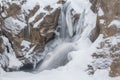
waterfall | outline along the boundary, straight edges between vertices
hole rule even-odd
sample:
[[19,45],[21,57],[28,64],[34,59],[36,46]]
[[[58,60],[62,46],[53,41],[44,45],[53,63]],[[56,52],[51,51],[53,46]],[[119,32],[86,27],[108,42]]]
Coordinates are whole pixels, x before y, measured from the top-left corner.
[[[61,15],[60,15],[58,23],[61,23],[57,26],[60,26],[60,38],[64,40],[69,36],[68,31],[67,27],[68,29],[67,25],[68,27],[68,23],[66,21],[67,17],[66,19],[66,11],[68,7],[70,4],[71,3],[67,3],[65,4],[64,4],[61,10]],[[68,11],[67,10],[67,12],[68,12]]]
[[[65,41],[73,41],[78,39],[79,37],[80,39],[80,36],[83,31],[85,27],[84,25],[85,17],[85,10],[81,13],[80,17],[77,23],[76,22],[74,26],[74,20],[73,16],[75,15],[72,14],[73,8],[72,9],[71,4],[72,3],[68,2],[64,4],[62,8],[60,17],[59,18],[58,25],[60,28],[60,35],[59,35],[61,40],[62,39]],[[75,36],[74,34],[75,32]]]
[[76,35],[74,38],[74,40],[78,40],[80,37],[82,33],[85,28],[84,24],[85,18],[85,10],[84,10],[79,17],[79,19],[76,26],[73,27],[75,27],[75,31]]
[[[80,36],[84,28],[84,23],[85,13],[85,9],[80,16],[80,17],[76,25],[73,25],[74,20],[73,17],[71,4],[72,3],[68,2],[64,4],[63,5],[60,16],[59,15],[58,28],[60,28],[59,35],[56,35],[56,37],[54,41],[49,43],[49,45],[48,45],[44,48],[48,48],[46,49],[47,53],[44,54],[46,54],[43,61],[41,62],[43,63],[40,63],[38,68],[37,71],[41,71],[50,69],[57,68],[57,67],[65,65],[68,61],[67,56],[68,58],[68,53],[72,51],[73,51],[77,50],[75,49],[75,45],[73,44],[75,40],[78,40],[76,39],[81,37]],[[72,34],[76,33],[75,34],[75,35]],[[48,50],[49,49],[51,50]]]
[[48,69],[51,70],[49,69],[57,68],[57,67],[65,65],[67,62],[68,61],[67,58],[68,53],[75,50],[74,46],[72,44],[68,43],[62,43],[62,44],[55,48],[55,50],[51,51],[53,52],[48,53],[41,66],[40,65],[39,71],[42,71],[46,69],[47,71]]
[[72,8],[70,4],[69,4],[67,8],[66,15],[66,20],[68,31],[70,37],[74,36],[73,35],[73,25],[71,12]]

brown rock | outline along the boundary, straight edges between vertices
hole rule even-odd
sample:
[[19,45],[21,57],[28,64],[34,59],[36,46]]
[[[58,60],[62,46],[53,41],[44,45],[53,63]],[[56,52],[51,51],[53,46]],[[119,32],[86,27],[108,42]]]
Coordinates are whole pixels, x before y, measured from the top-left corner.
[[55,29],[57,25],[58,17],[59,19],[60,9],[58,9],[51,14],[46,16],[39,26],[40,26],[40,32],[41,36],[43,36],[46,40],[44,41],[48,42],[52,37],[53,39],[54,33],[53,32]]
[[[110,27],[107,26],[114,20],[119,18],[120,16],[120,10],[119,12],[120,4],[119,6],[120,2],[119,0],[90,0],[90,1],[93,5],[92,4],[91,9],[94,11],[92,12],[98,13],[98,9],[101,8],[103,10],[104,14],[103,16],[99,16],[98,14],[98,19],[99,23],[96,24],[100,27],[100,31],[103,35],[104,34],[105,37],[107,37],[115,35],[118,33],[120,33],[119,29],[114,25],[113,25]],[[101,24],[100,21],[101,19],[105,21],[104,24]]]
[[110,68],[111,69],[109,73],[109,76],[113,77],[117,77],[120,76],[120,58],[118,58],[114,60],[111,65]]
[[41,6],[37,5],[31,10],[29,10],[29,13],[27,17],[26,15],[26,21],[28,21],[30,17],[34,16],[34,14],[41,8],[39,7]]
[[56,3],[61,4],[63,4],[67,1],[65,0],[60,0]]
[[118,33],[117,29],[118,28],[114,25],[106,29],[105,30],[105,31],[107,35],[107,38],[109,36],[113,36]]
[[4,49],[2,47],[3,41],[1,37],[0,39],[0,53],[1,55],[4,51]]
[[[106,63],[109,65],[108,68],[110,65],[110,69],[111,69],[109,73],[109,76],[114,77],[120,76],[120,57],[119,50],[120,52],[119,42],[115,41],[119,44],[114,45],[116,44],[112,44],[111,40],[109,39],[114,39],[111,37],[115,37],[115,39],[117,39],[116,36],[117,38],[120,34],[120,28],[115,25],[113,25],[109,26],[112,21],[115,20],[119,20],[120,16],[120,0],[90,0],[90,1],[92,4],[91,8],[93,12],[97,14],[97,25],[100,29],[100,34],[103,34],[104,36],[105,41],[104,41],[99,44],[101,46],[97,48],[99,50],[92,55],[93,57],[98,59],[101,58],[105,59],[109,58],[114,61],[111,63]],[[98,11],[100,7],[103,10],[104,14],[105,15],[100,16],[98,15]],[[104,20],[104,22],[102,23],[100,23],[100,20]]]
[[[50,40],[54,38],[54,35],[53,30],[55,30],[57,25],[58,17],[59,19],[60,9],[56,9],[54,12],[48,15],[46,15],[42,22],[38,25],[38,28],[33,28],[33,25],[28,26],[23,29],[18,35],[17,34],[15,38],[14,36],[14,41],[13,39],[14,43],[15,51],[17,51],[16,54],[18,57],[23,55],[20,53],[22,48],[22,46],[20,46],[20,45],[22,41],[22,40],[26,40],[32,43],[34,47],[35,44],[36,46],[34,50],[34,52],[39,50],[39,51],[43,50],[46,43]],[[40,17],[36,17],[34,21],[33,21],[34,23],[43,17],[44,16],[40,16],[45,14],[40,13],[42,14],[38,15]]]
[[5,11],[7,11],[7,15],[10,16],[14,16],[18,14],[20,14],[21,8],[20,6],[14,3],[12,4],[11,4],[7,10]]
[[37,21],[38,21],[43,18],[43,16],[46,14],[44,13],[40,13],[40,14],[36,16],[32,23],[33,26]]
[[52,6],[49,5],[44,8],[44,9],[48,11],[52,11],[54,9],[50,7]]

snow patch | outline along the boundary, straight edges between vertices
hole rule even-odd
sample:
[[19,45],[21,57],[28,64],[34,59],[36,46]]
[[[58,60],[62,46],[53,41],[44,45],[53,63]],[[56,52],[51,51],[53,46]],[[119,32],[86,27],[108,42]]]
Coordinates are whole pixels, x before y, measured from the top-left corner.
[[8,68],[17,70],[22,66],[24,65],[14,56],[10,54],[7,54],[7,55],[9,58],[9,64]]
[[67,0],[71,2],[72,7],[77,13],[81,13],[86,9],[87,9],[91,6],[91,2],[90,4],[89,0]]
[[105,15],[104,14],[104,13],[101,7],[100,7],[98,11],[98,15],[101,16]]
[[105,22],[105,20],[101,19],[100,20],[100,24],[104,24]]
[[109,25],[108,27],[111,27],[112,25],[116,25],[117,28],[120,28],[120,20],[113,20]]
[[30,48],[31,42],[24,40],[21,42],[21,46],[24,46],[24,48]]
[[27,24],[16,19],[12,17],[8,17],[10,18],[5,19],[5,24],[6,28],[12,32],[14,34],[18,34],[16,33],[20,32],[20,30],[22,30],[26,25],[27,27]]

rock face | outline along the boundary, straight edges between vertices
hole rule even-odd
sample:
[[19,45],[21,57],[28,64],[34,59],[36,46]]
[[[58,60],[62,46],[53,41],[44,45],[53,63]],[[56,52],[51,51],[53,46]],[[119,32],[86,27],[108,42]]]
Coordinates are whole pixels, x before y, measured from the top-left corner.
[[[8,39],[10,44],[12,48],[14,53],[15,53],[17,59],[19,59],[23,65],[32,64],[33,64],[33,60],[30,61],[29,57],[30,58],[37,54],[40,54],[44,49],[45,44],[49,42],[50,40],[54,38],[54,32],[56,29],[58,21],[59,16],[61,9],[60,10],[61,2],[60,5],[57,0],[56,0],[57,2],[49,3],[51,4],[42,5],[42,1],[34,3],[33,2],[32,8],[26,8],[26,6],[30,4],[30,2],[29,0],[13,1],[6,0],[5,2],[4,0],[0,2],[1,3],[0,10],[0,31],[1,29],[0,38],[0,54],[1,58],[4,54],[12,54],[10,53],[9,52],[9,47],[7,47],[7,53],[5,48],[2,46],[7,46],[7,42],[6,44],[4,44],[2,36],[4,36]],[[2,64],[2,61],[5,62],[0,58],[1,61],[0,64]],[[3,68],[5,69],[4,65]],[[26,62],[27,60],[27,64]],[[39,4],[36,4],[37,3]]]
[[112,78],[113,77],[120,76],[120,57],[117,56],[120,56],[120,55],[116,56],[119,57],[113,61],[110,67],[111,68],[111,72],[110,70],[109,74]]
[[[96,60],[92,63],[98,64],[100,63],[96,63],[97,60],[101,60],[102,61],[100,62],[104,64],[101,64],[94,69],[103,69],[110,68],[109,76],[110,75],[112,77],[120,76],[120,65],[119,67],[120,59],[119,60],[120,53],[119,55],[120,51],[120,45],[119,47],[120,41],[120,10],[119,12],[120,4],[120,0],[90,0],[90,1],[92,4],[91,8],[95,14],[96,13],[98,15],[97,18],[97,26],[101,27],[100,28],[100,33],[104,35],[104,41],[100,43],[100,45],[97,50],[96,53],[93,54],[93,56]],[[103,58],[103,60],[100,59]]]
[[93,4],[96,4],[92,6],[91,9],[98,14],[98,18],[99,24],[98,22],[100,29],[101,27],[101,33],[102,33],[107,37],[112,36],[116,34],[120,33],[119,25],[115,25],[117,24],[113,22],[115,21],[118,21],[119,24],[120,11],[119,13],[118,7],[119,9],[120,7],[119,5],[120,3],[118,0],[107,0],[109,1],[105,0],[106,1],[102,0],[95,0],[97,1],[92,0],[94,1]]

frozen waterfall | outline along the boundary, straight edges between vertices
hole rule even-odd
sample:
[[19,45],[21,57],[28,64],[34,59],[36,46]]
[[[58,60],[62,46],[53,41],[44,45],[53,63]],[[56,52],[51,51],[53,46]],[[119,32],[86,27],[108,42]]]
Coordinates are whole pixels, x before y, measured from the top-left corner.
[[74,11],[72,7],[71,8],[71,4],[72,3],[68,2],[64,4],[62,8],[58,23],[58,28],[60,28],[59,35],[56,35],[57,39],[56,37],[55,41],[53,41],[53,45],[51,42],[50,46],[46,46],[48,47],[52,47],[51,46],[56,44],[57,45],[53,47],[53,50],[49,51],[48,52],[45,57],[45,58],[42,62],[41,64],[40,62],[38,69],[36,69],[40,71],[53,69],[58,67],[61,66],[65,65],[68,61],[68,54],[71,52],[76,50],[75,47],[74,41],[80,38],[82,31],[83,33],[84,26],[85,10],[81,13],[80,17],[77,23],[77,25],[73,25],[74,20],[73,15],[74,17],[73,11]]

